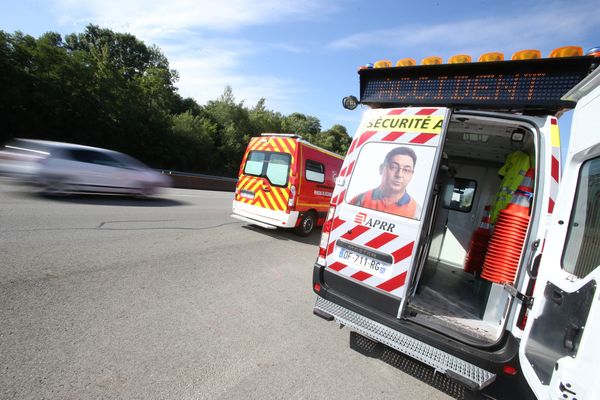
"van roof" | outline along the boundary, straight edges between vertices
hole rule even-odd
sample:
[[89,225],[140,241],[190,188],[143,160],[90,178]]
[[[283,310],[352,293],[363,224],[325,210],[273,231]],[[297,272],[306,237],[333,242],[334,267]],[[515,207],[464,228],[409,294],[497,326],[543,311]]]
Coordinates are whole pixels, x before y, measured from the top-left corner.
[[566,101],[578,102],[582,97],[588,94],[597,87],[600,86],[600,68],[598,68],[585,78],[562,97]]

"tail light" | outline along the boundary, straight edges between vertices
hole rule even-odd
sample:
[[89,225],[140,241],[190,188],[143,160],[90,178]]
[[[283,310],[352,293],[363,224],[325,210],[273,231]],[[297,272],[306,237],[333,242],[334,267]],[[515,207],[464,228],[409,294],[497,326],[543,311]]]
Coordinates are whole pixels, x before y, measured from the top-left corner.
[[328,246],[330,234],[332,226],[332,223],[335,212],[335,206],[330,206],[326,220],[322,228],[322,233],[319,248],[319,252],[317,260],[317,264],[324,266],[326,265],[327,248]]
[[291,185],[290,190],[290,197],[288,201],[288,207],[293,207],[295,202],[296,196],[296,189],[295,185]]

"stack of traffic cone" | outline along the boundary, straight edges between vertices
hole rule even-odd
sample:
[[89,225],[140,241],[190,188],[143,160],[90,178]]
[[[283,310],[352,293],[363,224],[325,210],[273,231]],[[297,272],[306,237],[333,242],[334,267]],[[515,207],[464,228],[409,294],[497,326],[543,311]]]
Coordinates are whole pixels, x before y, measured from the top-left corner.
[[528,169],[521,184],[514,193],[510,203],[505,209],[500,211],[485,259],[481,277],[492,282],[501,284],[514,282],[529,222],[529,212],[530,202],[533,192],[533,181],[534,173],[533,169]]
[[484,213],[478,228],[474,231],[469,244],[469,249],[466,256],[464,266],[464,271],[468,273],[480,274],[484,261],[490,237],[490,205],[486,205],[484,209]]

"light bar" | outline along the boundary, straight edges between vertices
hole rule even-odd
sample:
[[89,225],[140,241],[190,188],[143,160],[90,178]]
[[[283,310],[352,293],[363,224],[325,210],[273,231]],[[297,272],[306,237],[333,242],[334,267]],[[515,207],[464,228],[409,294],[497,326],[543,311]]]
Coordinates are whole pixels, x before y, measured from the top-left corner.
[[469,55],[461,54],[459,55],[455,55],[449,58],[448,63],[449,64],[469,63],[472,62],[472,57]]
[[557,48],[553,50],[552,51],[549,56],[551,58],[568,57],[577,56],[581,56],[583,55],[583,51],[582,47],[576,46],[565,46],[563,47]]
[[388,68],[392,66],[392,62],[389,60],[380,60],[376,62],[375,61],[374,68]]
[[480,62],[488,62],[503,61],[504,59],[504,54],[500,52],[489,52],[481,55],[478,60]]
[[402,67],[405,66],[415,66],[417,61],[412,58],[405,58],[400,60],[399,59],[396,63],[396,66]]
[[600,47],[594,47],[590,49],[585,54],[589,56],[600,57]]
[[421,64],[424,65],[429,65],[442,64],[443,62],[442,58],[437,56],[433,56],[429,57],[422,59]]
[[512,57],[512,60],[520,60],[533,59],[537,59],[541,58],[541,54],[540,50],[534,49],[529,49],[525,50],[521,50],[514,53]]

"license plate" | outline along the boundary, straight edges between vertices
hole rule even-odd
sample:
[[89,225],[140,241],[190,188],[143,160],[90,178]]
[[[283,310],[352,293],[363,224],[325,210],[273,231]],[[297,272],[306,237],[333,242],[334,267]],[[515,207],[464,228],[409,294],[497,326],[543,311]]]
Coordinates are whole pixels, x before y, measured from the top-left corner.
[[391,265],[370,257],[361,254],[342,248],[341,247],[338,254],[338,258],[343,261],[356,267],[369,272],[378,274],[382,275],[386,275],[386,270],[387,272]]
[[241,190],[240,192],[240,196],[244,198],[252,200],[255,196],[254,192],[253,192],[246,190]]

